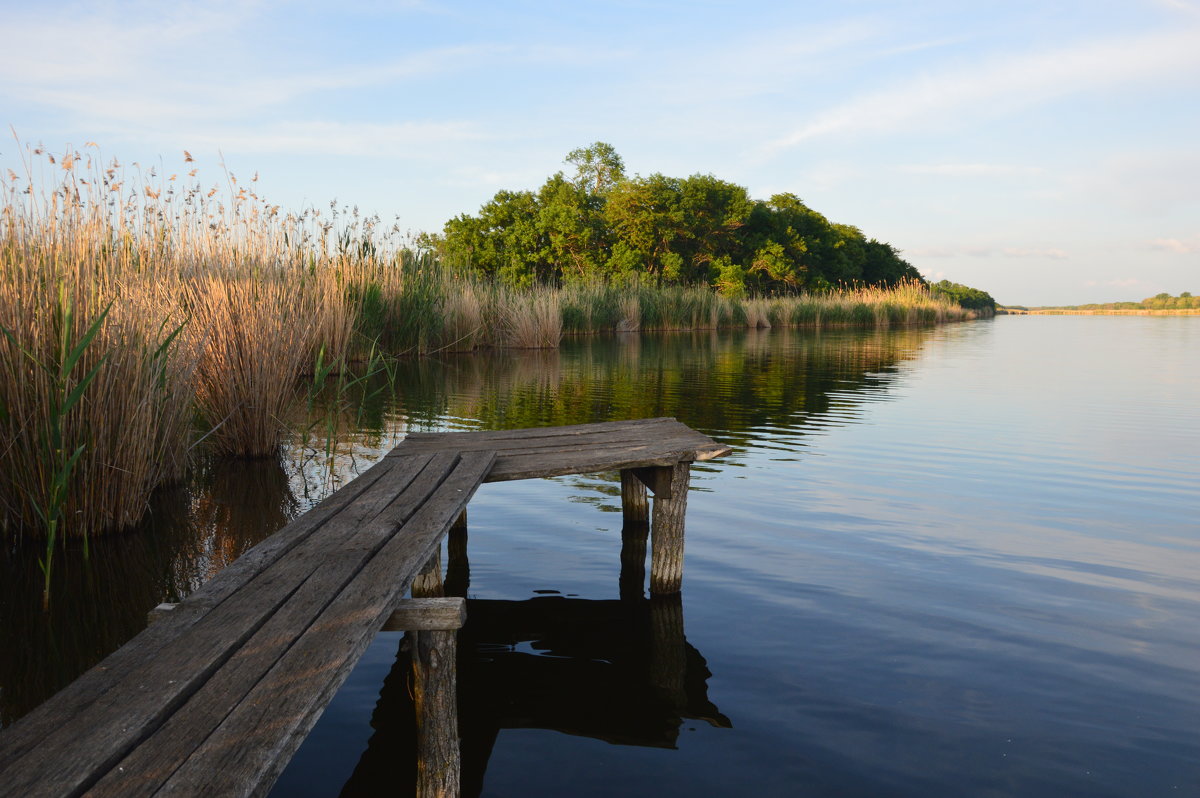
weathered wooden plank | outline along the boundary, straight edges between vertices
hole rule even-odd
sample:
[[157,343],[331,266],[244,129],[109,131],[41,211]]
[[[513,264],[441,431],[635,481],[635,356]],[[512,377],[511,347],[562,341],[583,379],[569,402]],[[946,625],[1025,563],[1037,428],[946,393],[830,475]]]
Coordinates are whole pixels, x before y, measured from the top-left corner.
[[[60,726],[49,734],[5,771],[1,789],[8,795],[69,795],[87,788],[131,749],[159,726],[209,679],[231,654],[244,644],[293,593],[306,576],[324,565],[329,555],[325,542],[332,532],[346,534],[375,517],[420,470],[423,458],[397,461],[354,500],[327,519],[319,541],[311,533],[292,547],[290,552],[240,586],[236,601],[225,601],[211,609],[151,655],[123,661],[127,668],[105,692],[84,706],[72,717],[60,719]],[[186,612],[190,599],[178,606],[169,619],[150,627],[150,631],[176,625],[176,613]]]
[[400,601],[387,620],[381,631],[446,631],[461,628],[466,620],[466,600],[461,597],[441,597],[437,598],[413,598]]
[[651,528],[651,563],[650,594],[670,594],[680,591],[683,571],[684,541],[684,528],[687,494],[690,478],[690,463],[679,463],[672,468],[671,498],[654,498]]
[[469,436],[483,440],[502,441],[508,439],[517,439],[524,440],[540,437],[559,437],[632,428],[647,428],[664,425],[682,424],[675,419],[670,417],[656,417],[656,418],[586,423],[584,424],[499,430],[478,430],[447,432],[411,432],[406,435],[405,442],[425,442]]
[[494,455],[490,453],[466,453],[452,474],[331,603],[325,611],[162,787],[163,794],[236,796],[265,794],[276,778],[412,580],[487,473]]
[[[732,450],[670,417],[637,421],[606,422],[573,426],[514,430],[446,433],[413,433],[390,453],[388,457],[400,457],[430,451],[452,451],[495,450],[498,461],[486,481],[492,482],[611,470],[635,466],[668,466],[681,461],[709,460]],[[633,447],[628,451],[621,451],[624,446]]]
[[[30,795],[17,790],[24,781],[11,770],[22,757],[35,749],[45,752],[55,749],[56,734],[100,697],[187,632],[192,626],[246,583],[329,522],[392,470],[397,463],[385,460],[378,463],[362,475],[328,497],[311,510],[246,552],[177,606],[168,618],[147,628],[101,662],[0,734],[0,795]],[[79,739],[63,740],[64,749],[73,753],[78,747]]]
[[653,428],[633,428],[560,436],[540,436],[516,437],[499,440],[482,437],[483,433],[447,433],[445,437],[403,441],[397,446],[398,454],[408,452],[493,450],[500,454],[512,452],[567,450],[589,445],[612,445],[623,442],[652,444],[656,442],[673,448],[702,447],[713,443],[711,439],[677,423]]
[[442,484],[457,463],[454,455],[441,454],[430,457],[419,470],[386,494],[382,491],[360,499],[375,498],[386,503],[378,513],[363,522],[345,527],[344,534],[335,537],[328,528],[318,541],[324,553],[319,568],[309,570],[308,563],[297,563],[290,575],[294,580],[287,599],[253,635],[145,742],[129,753],[89,791],[92,796],[151,795],[186,757],[273,666],[281,655],[302,635],[342,589],[356,577],[366,563]]
[[692,450],[665,452],[647,448],[638,450],[623,446],[615,449],[590,449],[580,453],[567,453],[551,456],[540,455],[500,457],[485,481],[492,482],[598,472],[652,466],[672,466],[681,462],[690,462],[694,456]]
[[168,616],[178,605],[178,603],[160,603],[150,610],[147,614],[147,625],[152,624]]

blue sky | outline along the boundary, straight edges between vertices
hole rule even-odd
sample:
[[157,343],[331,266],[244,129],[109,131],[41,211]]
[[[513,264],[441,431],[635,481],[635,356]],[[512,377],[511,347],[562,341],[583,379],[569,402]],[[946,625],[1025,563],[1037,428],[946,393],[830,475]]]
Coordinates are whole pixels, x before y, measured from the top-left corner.
[[[448,217],[475,210],[499,188],[536,188],[574,147],[602,139],[616,146],[631,173],[711,174],[746,186],[755,198],[790,190],[827,216],[894,244],[926,275],[983,287],[1004,303],[1044,304],[1137,299],[1163,291],[1200,293],[1200,1],[1184,0],[769,3],[683,2],[256,2],[34,3],[0,0],[5,32],[0,55],[0,117],[24,141],[58,151],[98,141],[105,156],[181,168],[184,148],[195,155],[204,178],[220,179],[220,154],[234,174],[260,173],[263,194],[290,209],[337,200],[399,221],[406,230],[438,230]],[[0,168],[20,166],[18,146],[9,136],[0,142]]]

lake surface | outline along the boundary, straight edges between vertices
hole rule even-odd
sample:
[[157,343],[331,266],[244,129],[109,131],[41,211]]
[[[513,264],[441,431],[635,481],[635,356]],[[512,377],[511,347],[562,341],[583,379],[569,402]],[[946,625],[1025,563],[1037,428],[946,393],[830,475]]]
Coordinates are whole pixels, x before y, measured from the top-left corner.
[[[329,453],[315,436],[277,463],[207,463],[190,489],[162,497],[145,531],[95,544],[86,564],[74,551],[62,559],[51,616],[40,615],[40,577],[26,550],[6,552],[0,599],[0,716],[7,724],[137,630],[149,606],[184,595],[259,539],[377,459],[410,429],[504,428],[671,415],[735,448],[731,456],[694,467],[688,507],[684,587],[679,601],[648,600],[622,576],[619,484],[613,474],[483,485],[469,506],[469,575],[458,561],[451,587],[467,594],[470,620],[459,641],[466,787],[481,795],[1139,796],[1200,794],[1200,317],[1003,317],[927,330],[819,333],[775,331],[568,340],[559,352],[450,357],[403,365],[392,389],[364,393],[338,421],[341,445]],[[381,632],[279,782],[275,796],[402,794],[411,782],[411,712],[402,635]]]

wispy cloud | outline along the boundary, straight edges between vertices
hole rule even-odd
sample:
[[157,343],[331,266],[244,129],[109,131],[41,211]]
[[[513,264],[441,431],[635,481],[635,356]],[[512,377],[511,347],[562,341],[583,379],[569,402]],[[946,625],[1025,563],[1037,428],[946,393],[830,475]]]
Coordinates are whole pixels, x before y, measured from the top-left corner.
[[409,122],[378,124],[322,122],[311,121],[282,123],[245,129],[237,128],[210,128],[188,137],[197,149],[222,147],[245,153],[325,154],[390,158],[428,158],[432,150],[450,148],[460,142],[485,140],[490,137],[473,124],[462,122]]
[[943,124],[946,120],[966,114],[995,111],[996,107],[1017,106],[1043,102],[1068,94],[1099,89],[1111,90],[1114,86],[1143,81],[1165,75],[1189,74],[1200,67],[1200,27],[1182,30],[1094,42],[1044,52],[1011,56],[977,67],[923,77],[854,99],[815,115],[814,120],[769,143],[764,149],[768,156],[818,138],[839,135],[886,132],[915,125]]
[[1188,241],[1175,238],[1160,238],[1152,240],[1149,244],[1149,249],[1170,252],[1178,254],[1187,254],[1200,253],[1200,236]]
[[1107,286],[1108,287],[1129,288],[1144,284],[1142,280],[1134,277],[1118,278],[1105,281],[1087,280],[1082,284],[1087,287]]
[[1040,174],[1043,170],[1039,167],[1004,164],[976,163],[944,163],[940,164],[917,164],[903,165],[896,167],[897,171],[910,174],[920,174],[953,177],[1023,176]]
[[965,257],[986,258],[996,256],[1010,258],[1018,258],[1064,260],[1070,257],[1066,250],[1056,247],[1009,247],[986,246],[965,246],[963,247],[931,247],[906,249],[903,254],[926,258],[952,258]]

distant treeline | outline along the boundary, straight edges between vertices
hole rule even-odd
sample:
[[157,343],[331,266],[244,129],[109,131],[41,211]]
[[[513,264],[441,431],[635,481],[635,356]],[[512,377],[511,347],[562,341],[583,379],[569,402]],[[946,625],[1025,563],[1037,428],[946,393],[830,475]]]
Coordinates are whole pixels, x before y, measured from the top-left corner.
[[931,293],[935,296],[941,296],[951,300],[963,307],[969,309],[995,312],[996,302],[987,292],[946,280],[929,285]]
[[925,282],[891,244],[867,238],[857,227],[832,222],[790,193],[776,194],[766,201],[752,199],[745,188],[707,174],[675,179],[658,173],[627,178],[623,161],[610,144],[598,142],[570,153],[564,161],[576,170],[570,178],[558,171],[536,191],[500,191],[474,215],[463,214],[445,223],[443,234],[423,236],[423,243],[436,251],[445,263],[465,266],[475,273],[521,287],[537,284],[559,284],[578,278],[611,281],[633,279],[658,285],[710,285],[728,296],[829,291],[839,285],[893,286],[905,281]]
[[1025,306],[1005,306],[1005,310],[1030,312],[1045,311],[1128,311],[1151,310],[1163,311],[1178,310],[1200,310],[1200,298],[1186,291],[1177,296],[1164,292],[1137,302],[1127,301],[1099,304],[1095,303],[1078,305],[1029,307]]

